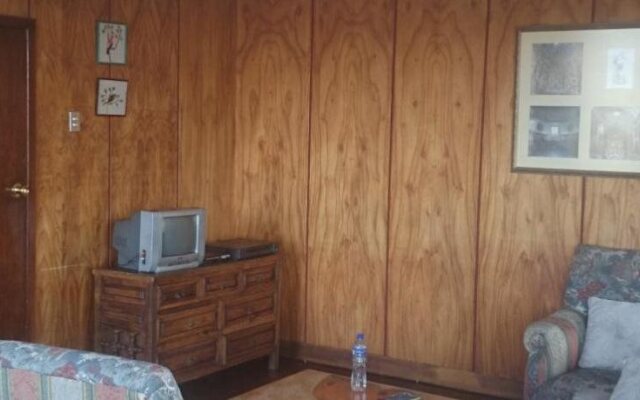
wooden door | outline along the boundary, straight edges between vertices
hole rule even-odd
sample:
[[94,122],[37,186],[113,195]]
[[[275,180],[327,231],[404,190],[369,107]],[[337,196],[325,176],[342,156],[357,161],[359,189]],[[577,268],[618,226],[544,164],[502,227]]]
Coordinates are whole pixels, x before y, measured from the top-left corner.
[[29,207],[28,187],[29,183],[29,164],[30,98],[28,69],[30,60],[29,53],[31,34],[30,21],[11,18],[0,18],[0,53],[2,57],[0,64],[0,339],[27,339],[27,331],[28,315],[27,302],[29,251],[28,229]]

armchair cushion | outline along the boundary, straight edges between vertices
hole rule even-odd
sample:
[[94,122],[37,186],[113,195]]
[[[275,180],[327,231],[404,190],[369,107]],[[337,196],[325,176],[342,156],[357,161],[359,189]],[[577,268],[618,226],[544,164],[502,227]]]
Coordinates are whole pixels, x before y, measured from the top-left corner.
[[577,248],[573,258],[569,279],[565,293],[565,305],[587,315],[588,307],[588,299],[593,296],[610,300],[630,302],[640,302],[640,257],[640,251],[636,250],[613,249],[590,245],[581,245]]
[[626,360],[640,358],[640,308],[640,303],[631,303],[608,300],[593,297],[589,299],[589,312],[585,345],[579,363],[580,368],[597,368],[617,370],[621,371]]
[[535,400],[608,400],[611,396],[615,386],[621,374],[617,371],[593,369],[583,369],[579,368],[567,373],[563,374],[553,379],[547,384],[541,387],[530,399]]
[[640,393],[640,359],[634,359],[628,361],[624,367],[620,378],[614,390],[610,400],[637,400]]
[[551,379],[576,367],[578,360],[581,346],[584,341],[585,327],[585,316],[571,309],[563,309],[544,319],[529,325],[525,333],[525,346],[529,353],[529,358],[527,364],[525,380],[525,391],[528,396],[532,396],[539,386]]

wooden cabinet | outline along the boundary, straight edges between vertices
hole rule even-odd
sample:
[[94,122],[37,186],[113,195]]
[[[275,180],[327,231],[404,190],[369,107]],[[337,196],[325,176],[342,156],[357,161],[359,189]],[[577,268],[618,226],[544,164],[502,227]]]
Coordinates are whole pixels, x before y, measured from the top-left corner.
[[159,363],[171,369],[178,381],[191,380],[254,358],[270,355],[269,367],[276,370],[278,362],[279,314],[279,269],[276,255],[243,261],[219,264],[180,271],[151,275],[112,269],[94,271],[95,285],[95,351]]

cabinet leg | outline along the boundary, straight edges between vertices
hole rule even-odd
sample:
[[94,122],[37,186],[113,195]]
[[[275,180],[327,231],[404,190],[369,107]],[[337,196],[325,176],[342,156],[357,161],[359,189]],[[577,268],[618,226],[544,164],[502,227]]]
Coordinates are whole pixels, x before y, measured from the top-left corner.
[[278,370],[279,366],[279,349],[277,346],[270,355],[269,358],[269,364],[268,368],[273,371]]

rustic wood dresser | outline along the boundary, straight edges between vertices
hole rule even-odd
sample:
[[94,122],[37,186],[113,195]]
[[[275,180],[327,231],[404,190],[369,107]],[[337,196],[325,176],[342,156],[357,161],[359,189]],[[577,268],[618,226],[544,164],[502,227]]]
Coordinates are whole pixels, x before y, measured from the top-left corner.
[[278,368],[279,344],[279,268],[276,254],[264,257],[157,274],[145,274],[113,269],[95,270],[95,316],[94,349],[99,352],[158,363],[170,368],[179,382],[188,381],[255,358],[270,355],[269,368]]

